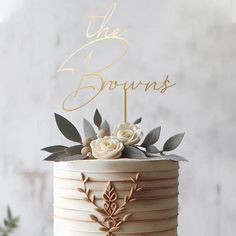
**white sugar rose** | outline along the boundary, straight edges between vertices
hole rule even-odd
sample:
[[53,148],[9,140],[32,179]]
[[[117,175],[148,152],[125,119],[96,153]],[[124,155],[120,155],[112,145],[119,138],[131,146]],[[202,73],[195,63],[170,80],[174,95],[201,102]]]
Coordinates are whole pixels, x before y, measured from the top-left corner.
[[90,145],[92,150],[92,155],[94,158],[101,159],[115,159],[119,158],[122,154],[122,150],[124,149],[124,145],[115,137],[109,136],[104,136],[106,137],[95,139],[97,140],[93,140]]
[[124,123],[120,124],[115,128],[113,132],[113,136],[114,136],[121,142],[126,146],[128,146],[136,144],[140,141],[142,133],[141,129],[136,125],[134,124],[127,123]]

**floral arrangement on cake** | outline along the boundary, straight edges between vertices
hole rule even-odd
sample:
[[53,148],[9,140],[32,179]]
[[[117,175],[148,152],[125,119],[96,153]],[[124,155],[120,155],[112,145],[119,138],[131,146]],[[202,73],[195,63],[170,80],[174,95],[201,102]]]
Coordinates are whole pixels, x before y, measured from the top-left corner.
[[56,123],[59,129],[64,136],[71,141],[76,142],[77,144],[69,147],[62,145],[55,145],[41,149],[51,154],[44,160],[57,162],[62,161],[67,161],[89,159],[116,159],[120,158],[143,159],[153,157],[166,160],[181,161],[187,161],[184,157],[174,154],[169,154],[169,152],[175,150],[179,145],[184,137],[184,133],[177,134],[171,137],[166,141],[161,149],[157,148],[155,145],[158,141],[160,136],[161,130],[160,126],[151,130],[142,141],[143,133],[139,126],[143,118],[139,118],[132,123],[124,123],[118,124],[111,133],[110,126],[106,120],[103,120],[101,115],[97,108],[93,118],[94,125],[97,127],[97,133],[92,124],[87,119],[83,119],[84,139],[82,139],[80,133],[72,123],[61,115],[55,113],[55,117]]

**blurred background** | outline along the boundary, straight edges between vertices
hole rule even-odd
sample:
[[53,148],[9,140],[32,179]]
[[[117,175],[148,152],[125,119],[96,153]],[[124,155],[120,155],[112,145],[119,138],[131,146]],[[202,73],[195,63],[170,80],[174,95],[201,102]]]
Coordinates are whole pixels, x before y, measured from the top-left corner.
[[[123,59],[102,74],[106,80],[139,81],[162,81],[168,73],[175,86],[163,94],[152,92],[146,93],[141,89],[128,93],[128,117],[131,122],[142,115],[142,127],[145,133],[155,126],[162,125],[161,145],[170,135],[185,131],[186,137],[176,153],[185,156],[190,162],[181,164],[180,182],[179,236],[234,236],[236,229],[236,155],[235,142],[236,120],[235,101],[236,77],[236,2],[232,0],[207,0],[203,1],[191,0],[117,0],[118,6],[108,25],[112,29],[116,27],[127,30],[124,36],[129,42],[129,51]],[[49,0],[45,1],[33,0],[0,0],[0,190],[0,219],[4,217],[6,207],[9,203],[15,215],[21,216],[20,227],[14,235],[23,236],[52,236],[53,217],[52,186],[52,163],[46,163],[42,161],[45,155],[40,148],[54,144],[68,144],[55,125],[53,113],[58,112],[75,123],[80,130],[83,116],[92,121],[93,113],[97,107],[103,116],[113,125],[123,120],[123,101],[121,89],[110,92],[106,90],[87,106],[74,112],[64,112],[61,108],[61,103],[67,94],[74,89],[78,78],[73,78],[69,72],[57,73],[59,66],[71,53],[88,41],[85,34],[89,16],[97,9],[97,13],[104,15],[113,2],[106,0]],[[103,62],[106,52],[100,51],[99,60]],[[108,47],[108,52],[112,52],[114,48]]]

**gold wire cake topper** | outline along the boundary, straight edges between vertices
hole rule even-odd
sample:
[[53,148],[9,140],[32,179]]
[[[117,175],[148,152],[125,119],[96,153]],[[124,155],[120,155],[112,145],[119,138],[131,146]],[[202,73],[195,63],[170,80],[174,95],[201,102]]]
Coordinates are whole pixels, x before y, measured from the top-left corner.
[[[86,37],[90,40],[77,49],[70,55],[69,55],[59,68],[57,72],[63,72],[67,71],[75,73],[79,68],[82,72],[78,79],[79,79],[77,87],[66,96],[62,104],[63,111],[75,111],[85,106],[91,102],[106,89],[112,91],[119,88],[122,89],[124,98],[124,122],[127,123],[127,95],[129,90],[135,90],[141,87],[143,88],[145,92],[154,91],[158,91],[161,93],[165,93],[170,88],[177,84],[175,83],[171,83],[168,74],[161,83],[154,81],[128,81],[108,80],[104,79],[102,73],[118,62],[124,57],[128,50],[128,40],[123,36],[126,31],[119,28],[112,30],[109,28],[108,24],[115,11],[117,5],[116,1],[113,1],[111,7],[107,11],[105,15],[99,15],[95,14],[90,16],[86,32]],[[108,63],[95,70],[90,67],[94,59],[94,48],[95,44],[103,42],[109,42],[114,41],[120,43],[123,47],[120,53]],[[84,101],[82,100],[78,105],[70,105],[70,103],[78,97],[82,91],[92,92],[92,95]],[[84,66],[70,66],[73,59],[79,56],[84,57]],[[96,30],[93,30],[96,24],[100,23]],[[89,49],[87,55],[83,55],[86,49]],[[91,84],[91,78],[94,83]]]

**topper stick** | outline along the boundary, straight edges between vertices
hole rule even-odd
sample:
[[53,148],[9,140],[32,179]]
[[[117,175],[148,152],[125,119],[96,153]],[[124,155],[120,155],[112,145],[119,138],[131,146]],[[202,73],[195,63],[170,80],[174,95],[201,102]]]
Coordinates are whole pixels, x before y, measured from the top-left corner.
[[127,91],[128,90],[124,89],[124,123],[127,123]]

